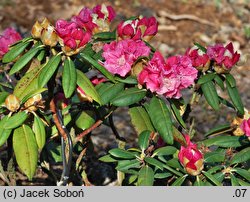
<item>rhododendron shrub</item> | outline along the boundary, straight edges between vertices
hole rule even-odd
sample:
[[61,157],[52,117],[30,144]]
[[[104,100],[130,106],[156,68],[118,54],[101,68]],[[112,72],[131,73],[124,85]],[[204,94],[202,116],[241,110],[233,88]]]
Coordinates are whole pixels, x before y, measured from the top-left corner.
[[[53,175],[54,185],[65,185],[69,184],[80,185],[95,185],[95,181],[88,180],[89,175],[87,167],[91,166],[88,159],[95,160],[96,145],[92,141],[92,134],[101,124],[111,127],[118,147],[107,150],[105,154],[96,154],[98,158],[93,164],[100,162],[111,163],[118,177],[115,185],[160,185],[169,186],[192,185],[196,186],[227,185],[249,185],[250,121],[249,113],[242,103],[234,77],[230,72],[236,65],[240,58],[240,54],[234,48],[232,43],[225,44],[208,44],[204,46],[197,43],[187,49],[185,53],[177,52],[172,55],[164,55],[152,45],[151,40],[158,32],[157,18],[138,16],[119,22],[116,27],[111,25],[116,15],[114,8],[103,4],[90,8],[85,7],[70,19],[58,19],[54,25],[46,18],[41,22],[35,22],[29,36],[25,38],[11,28],[6,29],[0,36],[0,140],[1,153],[6,149],[10,152],[9,159],[14,157],[20,171],[32,182],[38,168],[54,173],[55,171],[51,165],[62,164],[61,176]],[[198,134],[197,114],[190,115],[194,109],[199,106],[218,114],[227,107],[231,109],[230,117],[225,124],[212,127],[206,134]],[[127,142],[130,134],[121,136],[113,119],[113,114],[121,107],[128,112],[137,137],[132,144],[137,148],[131,148]],[[7,179],[4,183],[12,185]]]

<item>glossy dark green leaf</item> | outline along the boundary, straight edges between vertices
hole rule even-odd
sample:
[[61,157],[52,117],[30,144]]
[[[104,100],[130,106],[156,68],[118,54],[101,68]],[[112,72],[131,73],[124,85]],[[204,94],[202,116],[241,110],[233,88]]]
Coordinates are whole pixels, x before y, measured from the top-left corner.
[[211,168],[207,171],[208,173],[213,174],[217,172],[218,171],[222,170],[224,167],[223,165],[218,165],[216,166],[215,166]]
[[210,163],[223,162],[225,159],[225,152],[220,152],[215,151],[211,152],[205,153],[204,159],[206,163]]
[[30,62],[38,52],[39,51],[44,47],[42,46],[36,46],[31,49],[20,58],[18,60],[12,67],[9,73],[11,75],[19,71],[29,63],[27,62]]
[[9,94],[8,92],[0,92],[0,105],[5,102],[5,100]]
[[184,175],[184,176],[177,178],[177,180],[170,186],[181,186],[185,180],[188,175]]
[[79,117],[77,118],[75,123],[77,127],[83,129],[81,130],[85,130],[91,127],[95,122],[95,113],[92,111],[86,110],[81,112]]
[[208,73],[204,75],[201,76],[203,77],[200,77],[197,83],[200,84],[207,83],[205,82],[211,81],[215,78],[216,74],[214,73]]
[[8,63],[14,61],[26,48],[31,42],[31,40],[25,42],[21,42],[10,48],[10,50],[4,55],[3,60],[2,58],[3,63]]
[[0,147],[5,143],[10,135],[12,130],[10,129],[6,129],[3,127],[8,119],[8,117],[6,116],[1,120],[0,121]]
[[138,82],[136,77],[132,76],[129,76],[125,78],[115,77],[114,77],[116,81],[127,84],[135,84],[135,86]]
[[212,176],[218,180],[218,183],[219,181],[222,185],[222,183],[225,178],[225,173],[223,172],[219,172],[215,174]]
[[225,131],[231,128],[231,125],[229,124],[225,124],[223,125],[215,126],[215,127],[208,131],[205,135],[206,136],[207,136],[220,132]]
[[18,127],[24,123],[24,122],[28,117],[28,116],[27,112],[23,111],[18,113],[17,113],[7,119],[3,127],[3,128],[7,130],[10,129],[14,129],[14,128]]
[[38,80],[39,87],[42,87],[46,85],[55,72],[59,65],[61,61],[61,56],[62,55],[58,54],[56,55],[51,58],[50,59],[45,65],[42,69],[39,75]]
[[112,158],[110,154],[103,156],[99,158],[99,161],[106,162],[106,163],[117,162],[117,159],[114,159],[113,156]]
[[204,171],[202,172],[206,177],[208,179],[217,186],[221,186],[221,183],[211,174],[207,172]]
[[118,94],[122,91],[124,90],[124,84],[122,83],[118,83],[114,84],[110,83],[105,83],[103,84],[102,84],[100,88],[97,89],[98,92],[101,98],[102,102],[103,105],[107,104]]
[[236,87],[236,82],[233,76],[229,73],[227,74],[225,74],[226,81],[229,83],[232,88],[235,87]]
[[38,150],[34,134],[32,130],[29,126],[25,125],[22,125],[22,126],[14,130],[13,139],[13,147],[16,158],[17,163],[22,171],[27,176],[29,180],[31,180],[35,173],[37,165],[38,157]]
[[144,131],[147,130],[152,132],[154,129],[152,125],[151,121],[147,112],[143,107],[139,106],[137,107],[133,107],[129,109],[129,113],[131,118],[131,121],[137,133],[139,134]]
[[142,151],[144,151],[149,145],[149,140],[151,132],[151,131],[146,130],[146,131],[141,132],[139,135],[138,140],[138,144]]
[[36,117],[35,115],[33,124],[32,129],[35,135],[36,142],[39,149],[42,150],[45,144],[46,140],[46,135],[45,126],[41,119],[37,116]]
[[231,184],[233,186],[240,186],[240,185],[237,178],[232,174],[230,174]]
[[171,176],[172,176],[172,174],[168,172],[164,171],[163,172],[159,172],[161,173],[157,172],[155,173],[154,178],[161,179],[167,178]]
[[149,113],[150,118],[154,126],[159,133],[163,140],[169,144],[173,144],[173,139],[174,141],[173,135],[173,131],[171,115],[167,106],[165,102],[159,98],[155,97],[153,97],[150,102],[148,111]]
[[131,152],[121,149],[117,148],[113,149],[112,149],[108,152],[113,156],[118,158],[127,159],[134,159],[135,157],[135,155]]
[[64,93],[66,98],[69,98],[73,93],[76,88],[76,86],[77,76],[74,62],[69,58],[67,58],[64,62],[62,78],[62,85]]
[[181,177],[182,175],[183,177],[183,174],[175,169],[172,168],[168,165],[164,165],[165,170],[166,169],[177,176]]
[[173,136],[175,141],[179,142],[182,146],[186,146],[187,144],[185,139],[183,135],[178,129],[173,126]]
[[249,160],[250,158],[250,147],[248,147],[235,154],[231,160],[231,164],[230,162],[231,166],[233,164],[245,162]]
[[98,103],[101,104],[101,100],[100,96],[91,82],[86,75],[79,70],[76,70],[77,74],[77,84],[86,94],[87,95],[89,96]]
[[219,87],[223,90],[225,89],[224,82],[219,75],[216,74],[215,78],[214,79],[214,80]]
[[169,166],[171,166],[171,167],[176,169],[177,170],[183,170],[183,166],[182,166],[177,158],[173,158],[173,159],[168,160],[166,164]]
[[139,172],[138,180],[137,185],[140,186],[152,186],[154,182],[154,172],[152,168],[148,166],[145,166],[141,168]]
[[94,35],[93,34],[93,39],[104,40],[114,40],[116,37],[116,32],[101,32],[99,33],[98,33]]
[[240,168],[234,168],[233,171],[234,171],[238,174],[244,178],[249,182],[250,182],[250,171]]
[[156,167],[157,168],[161,170],[163,170],[164,166],[164,164],[156,159],[150,157],[146,157],[144,158],[145,162],[146,162],[151,165]]
[[136,88],[129,88],[119,93],[115,98],[111,100],[111,103],[115,106],[120,106],[118,107],[124,106],[128,106],[138,102],[144,98],[146,94],[146,92],[147,91]]
[[241,186],[250,186],[250,183],[247,182],[239,178],[237,178],[238,181]]
[[174,155],[172,154],[176,153],[177,150],[178,149],[172,146],[167,146],[159,148],[154,151],[152,156],[159,156],[170,155]]
[[225,99],[219,96],[220,103],[221,103],[229,108],[231,108],[235,110],[235,108],[232,103]]
[[41,62],[45,57],[45,53],[46,53],[45,49],[41,49],[43,50],[40,50],[37,56],[37,60]]
[[207,49],[203,46],[197,42],[196,42],[193,44],[199,48],[197,49],[199,49],[205,53],[207,52]]
[[172,111],[176,119],[180,125],[184,128],[186,128],[186,126],[185,122],[184,122],[180,112],[181,108],[182,107],[180,102],[178,102],[178,100],[171,99],[173,100],[169,100]]
[[223,147],[225,148],[230,147],[239,147],[243,145],[242,138],[243,137],[233,136],[223,135],[225,136],[219,136],[212,138],[204,140],[203,142],[205,145],[206,146],[211,146],[213,145]]
[[213,81],[209,81],[207,82],[202,84],[201,87],[203,93],[206,99],[206,100],[211,107],[215,110],[219,110],[219,97],[218,95],[214,84]]
[[116,170],[123,172],[128,172],[129,169],[134,168],[140,168],[140,162],[136,159],[132,160],[122,160],[118,161],[118,166],[117,164]]
[[244,115],[244,108],[240,95],[236,86],[235,87],[231,87],[230,83],[227,81],[226,80],[227,91],[230,98],[233,103],[233,104],[237,110],[240,115]]

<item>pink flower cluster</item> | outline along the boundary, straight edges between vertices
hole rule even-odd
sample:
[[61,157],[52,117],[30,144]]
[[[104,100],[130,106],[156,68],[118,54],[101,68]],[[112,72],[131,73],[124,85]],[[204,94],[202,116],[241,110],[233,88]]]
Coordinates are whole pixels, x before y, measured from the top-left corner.
[[209,68],[210,60],[207,54],[198,49],[189,49],[187,50],[185,55],[186,55],[191,59],[193,67],[194,67],[200,70],[204,70],[204,67],[206,71]]
[[199,174],[202,171],[203,167],[203,154],[197,149],[197,145],[191,142],[190,140],[190,136],[188,135],[184,135],[185,138],[187,143],[187,147],[181,146],[181,148],[178,155],[178,158],[180,162],[183,166],[187,172],[189,174],[195,176]]
[[243,120],[243,122],[242,122],[240,127],[247,137],[250,137],[250,118],[247,120]]
[[157,21],[155,17],[149,17],[151,18],[142,17],[144,18],[140,18],[133,20],[128,20],[119,24],[117,28],[118,37],[122,39],[130,39],[137,40],[142,39],[148,41],[157,33],[158,29],[158,25]]
[[138,80],[141,85],[146,84],[146,88],[153,92],[163,95],[169,98],[175,98],[177,99],[181,97],[181,90],[187,88],[192,85],[197,77],[198,72],[192,65],[190,58],[186,56],[173,56],[166,59],[166,62],[163,57],[159,52],[155,52],[153,58],[149,61],[147,65],[141,72],[138,77]]
[[77,24],[78,26],[87,31],[91,33],[95,33],[99,31],[109,31],[109,23],[115,18],[116,14],[112,6],[105,6],[103,3],[102,5],[98,5],[96,6],[92,9],[87,8],[83,8],[78,15],[73,17],[71,20]]
[[113,74],[117,74],[123,77],[127,75],[130,71],[135,61],[140,57],[145,56],[145,57],[149,56],[150,51],[150,47],[146,46],[144,42],[140,40],[135,41],[131,39],[124,39],[126,40],[117,41],[119,42],[114,41],[109,44],[105,44],[103,48],[103,52],[104,51],[102,55],[105,59],[104,66],[107,70]]
[[0,59],[8,52],[9,48],[9,46],[16,42],[17,42],[17,41],[22,39],[21,35],[14,29],[12,28],[8,28],[3,31],[3,32],[0,36]]

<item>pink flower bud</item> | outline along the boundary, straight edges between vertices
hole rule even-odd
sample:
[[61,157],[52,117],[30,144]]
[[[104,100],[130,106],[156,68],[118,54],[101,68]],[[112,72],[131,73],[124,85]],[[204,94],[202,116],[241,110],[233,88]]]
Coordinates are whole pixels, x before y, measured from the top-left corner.
[[189,135],[184,135],[185,138],[187,143],[187,147],[181,146],[178,156],[180,162],[185,169],[187,173],[194,176],[199,175],[203,168],[204,157],[203,159],[203,154],[197,149],[197,145],[191,142],[190,139]]
[[243,120],[243,122],[242,122],[240,127],[247,137],[250,137],[250,118],[247,120]]
[[8,52],[9,48],[9,46],[13,44],[19,40],[23,39],[22,38],[20,34],[12,28],[8,28],[3,31],[3,32],[0,36],[0,59]]
[[198,49],[189,49],[187,50],[185,55],[186,55],[191,59],[193,67],[195,67],[195,68],[204,72],[208,70],[209,68],[210,62],[209,58],[207,54]]
[[98,18],[104,19],[108,19],[109,23],[110,22],[115,18],[116,14],[112,6],[105,6],[103,3],[102,5],[98,5],[93,8],[93,13],[98,15]]

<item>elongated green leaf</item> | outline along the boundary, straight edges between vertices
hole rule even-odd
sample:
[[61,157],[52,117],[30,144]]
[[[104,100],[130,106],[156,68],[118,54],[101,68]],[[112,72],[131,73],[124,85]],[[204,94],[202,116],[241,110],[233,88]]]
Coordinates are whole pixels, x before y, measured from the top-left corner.
[[0,92],[0,105],[5,102],[5,100],[9,94],[8,92]]
[[145,162],[146,162],[151,165],[152,165],[161,170],[163,170],[164,166],[164,164],[156,159],[150,157],[146,157],[144,158]]
[[117,159],[116,159],[110,156],[112,155],[109,154],[104,156],[103,156],[98,159],[100,161],[102,161],[108,163],[113,162],[117,162]]
[[235,168],[231,171],[234,171],[241,176],[247,180],[248,180],[249,183],[250,181],[250,171],[244,170],[246,169],[236,168]]
[[226,80],[228,82],[232,88],[236,86],[236,82],[233,76],[229,73],[227,74],[225,74]]
[[250,183],[247,182],[239,178],[237,178],[238,181],[241,186],[250,186]]
[[82,111],[80,114],[80,115],[77,119],[75,123],[77,127],[83,129],[81,130],[85,130],[92,126],[95,122],[95,113],[93,111],[87,110],[86,111]]
[[6,129],[3,127],[8,119],[8,118],[6,115],[0,122],[0,147],[5,143],[10,135],[12,130],[10,129]]
[[120,106],[118,107],[124,106],[128,106],[138,102],[144,98],[146,94],[146,92],[147,91],[136,88],[129,88],[119,93],[115,98],[111,100],[111,103],[115,106]]
[[91,82],[86,75],[79,70],[76,70],[77,74],[77,84],[86,94],[87,95],[88,95],[94,99],[92,100],[94,100],[100,104],[101,104],[101,100],[100,96]]
[[37,116],[35,116],[34,119],[33,127],[32,128],[35,135],[36,142],[39,149],[42,150],[45,144],[46,140],[46,133],[44,124],[41,119]]
[[209,169],[207,172],[211,174],[216,173],[216,172],[221,170],[225,167],[222,165],[219,165],[215,166]]
[[206,136],[212,135],[212,134],[220,132],[225,131],[231,128],[230,124],[223,124],[225,125],[220,125],[215,127],[207,132],[205,135]]
[[108,104],[110,101],[111,100],[124,89],[124,84],[122,83],[110,84],[112,83],[103,83],[101,87],[97,89],[98,92],[101,98],[102,102],[103,105]]
[[130,84],[137,84],[138,82],[136,77],[133,76],[129,76],[125,78],[115,77],[114,77],[116,81],[123,83]]
[[172,154],[176,153],[177,150],[178,149],[172,146],[164,146],[166,147],[162,147],[155,150],[152,156],[159,156],[170,155],[174,155]]
[[69,98],[73,93],[76,87],[76,83],[77,79],[76,71],[74,63],[70,58],[69,58],[64,61],[63,73],[62,78],[62,84],[64,93],[66,98]]
[[113,156],[118,158],[127,159],[131,159],[135,158],[135,155],[131,152],[121,149],[117,148],[113,149],[112,149],[108,152]]
[[187,145],[186,141],[182,133],[177,129],[173,126],[173,134],[174,140],[180,143],[181,145],[186,147]]
[[215,152],[209,152],[205,154],[204,158],[205,162],[210,163],[223,162],[225,159],[225,152],[219,152],[213,151]]
[[217,186],[221,186],[221,184],[214,176],[207,172],[204,171],[202,172],[207,178],[208,179]]
[[80,53],[80,55],[83,59],[89,63],[98,70],[107,78],[111,81],[114,82],[115,82],[113,75],[104,67],[100,64],[94,59],[90,56],[86,54],[82,53]]
[[140,162],[138,160],[134,159],[135,160],[122,160],[118,161],[118,166],[117,164],[116,170],[123,172],[127,172],[130,170],[128,169],[135,168],[140,168]]
[[209,105],[215,110],[219,110],[219,98],[215,87],[213,81],[209,81],[207,82],[202,84],[201,87],[203,93]]
[[44,47],[40,46],[37,46],[35,47],[34,47],[26,53],[14,64],[9,73],[11,75],[19,71],[28,64],[29,60],[30,62],[33,57],[34,59],[34,57],[38,52],[40,50]]
[[20,168],[25,175],[31,180],[35,173],[38,159],[38,150],[36,142],[33,131],[30,127],[26,125],[22,125],[22,126],[14,130],[13,139],[13,147],[17,162]]
[[173,129],[172,124],[171,115],[167,106],[160,98],[154,97],[153,97],[150,102],[149,107],[149,115],[152,122],[154,126],[159,133],[163,140],[169,144],[173,144]]
[[149,145],[149,139],[151,132],[152,131],[145,130],[147,131],[142,131],[144,132],[140,133],[138,140],[138,144],[142,151],[144,151]]
[[197,49],[199,49],[205,53],[207,52],[207,49],[203,46],[197,42],[196,42],[193,44],[199,48]]
[[21,103],[24,103],[29,99],[35,96],[36,95],[41,93],[47,90],[47,88],[39,88],[41,89],[36,89],[30,92],[24,97],[22,98]]
[[180,125],[184,128],[186,128],[186,125],[182,118],[180,111],[181,109],[181,103],[176,100],[172,99],[170,100],[169,100],[172,111],[176,119]]
[[211,81],[215,78],[216,74],[214,73],[210,73],[206,74],[199,78],[198,82],[196,83],[200,84],[207,83],[205,82]]
[[180,172],[174,169],[167,165],[164,165],[164,169],[165,168],[172,173],[173,173],[178,176],[180,176],[178,177],[182,176],[184,175]]
[[41,88],[47,84],[47,83],[53,75],[58,67],[60,63],[61,59],[61,55],[59,54],[56,55],[51,58],[50,59],[45,65],[42,69],[38,77],[38,83],[40,88]]
[[144,131],[147,130],[152,132],[154,129],[152,125],[151,121],[148,114],[144,108],[140,106],[138,107],[133,107],[129,109],[129,113],[131,118],[131,121],[133,125],[134,126],[137,133],[139,134]]
[[40,62],[44,59],[46,51],[44,50],[46,49],[41,49],[43,50],[40,50],[37,56],[38,61],[40,61]]
[[232,174],[230,174],[231,181],[231,185],[234,186],[239,186],[239,183],[237,178]]
[[98,33],[94,35],[93,36],[94,39],[103,40],[114,40],[116,37],[116,32],[100,32],[102,33]]
[[24,123],[24,122],[28,117],[28,116],[27,112],[23,111],[18,113],[17,113],[12,116],[6,120],[5,124],[4,124],[3,128],[7,130],[9,129],[13,129],[17,127],[18,127]]
[[237,110],[240,115],[244,115],[244,107],[240,96],[238,90],[236,86],[235,87],[231,87],[230,83],[227,81],[226,80],[227,90],[228,94],[230,98],[233,103],[233,104]]
[[171,186],[181,186],[185,180],[188,175],[184,175],[184,176],[178,178]]
[[165,171],[163,172],[158,173],[157,170],[154,176],[154,178],[161,179],[167,178],[171,176],[172,176],[172,174],[168,172]]
[[231,166],[233,164],[245,162],[249,160],[250,158],[250,147],[246,148],[235,154],[231,160],[231,164],[230,162]]
[[152,168],[148,166],[145,166],[141,168],[139,172],[138,180],[137,185],[140,186],[152,186],[154,182],[154,172]]
[[214,145],[222,147],[239,147],[245,144],[243,143],[242,138],[242,137],[233,136],[229,136],[225,135],[226,136],[219,136],[205,140],[203,142],[206,146],[210,146]]
[[26,48],[31,42],[31,40],[29,40],[25,42],[21,42],[12,47],[11,48],[4,56],[2,60],[4,64],[5,63],[8,63],[14,61]]
[[220,76],[216,74],[215,78],[214,79],[214,80],[221,89],[224,90],[225,88],[224,83]]

